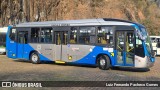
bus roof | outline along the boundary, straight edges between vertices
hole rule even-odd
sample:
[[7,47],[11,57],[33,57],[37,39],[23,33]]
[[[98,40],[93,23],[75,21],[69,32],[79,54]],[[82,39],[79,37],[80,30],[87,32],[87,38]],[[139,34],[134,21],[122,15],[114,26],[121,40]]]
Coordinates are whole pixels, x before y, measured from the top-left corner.
[[73,20],[68,20],[56,21],[52,21],[36,22],[31,22],[21,23],[14,26],[17,27],[37,27],[52,26],[80,26],[95,25],[123,25],[130,26],[135,24],[139,26],[143,26],[144,27],[143,25],[129,21],[125,20],[118,19],[106,18],[102,18],[98,19],[89,19]]
[[149,36],[152,38],[160,38],[160,36]]

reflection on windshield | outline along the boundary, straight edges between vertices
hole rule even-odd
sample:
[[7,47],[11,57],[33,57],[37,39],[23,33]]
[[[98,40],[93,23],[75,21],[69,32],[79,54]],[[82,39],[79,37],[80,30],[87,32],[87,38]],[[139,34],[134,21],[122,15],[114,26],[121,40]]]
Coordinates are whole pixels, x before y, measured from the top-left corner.
[[145,28],[141,28],[143,36],[147,39],[145,41],[148,53],[151,54],[152,50],[151,40]]

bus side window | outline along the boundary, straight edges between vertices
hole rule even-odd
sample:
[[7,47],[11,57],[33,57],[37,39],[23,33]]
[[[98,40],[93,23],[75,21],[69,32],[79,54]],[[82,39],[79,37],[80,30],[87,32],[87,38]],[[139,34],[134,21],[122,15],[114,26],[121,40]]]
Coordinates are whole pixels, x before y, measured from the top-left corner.
[[38,43],[39,41],[39,36],[40,28],[32,28],[31,31],[31,42],[34,43]]
[[98,44],[113,44],[113,28],[111,27],[98,27],[98,32],[97,36]]
[[77,42],[77,28],[76,27],[72,27],[71,29],[70,36],[70,44],[76,44]]
[[27,44],[28,42],[28,31],[18,31],[18,43],[23,44]]
[[79,43],[82,44],[91,44],[95,43],[96,40],[94,40],[95,38],[95,27],[80,27]]
[[42,28],[40,34],[40,39],[41,43],[51,43],[52,41],[52,32],[53,32],[52,28]]
[[27,44],[28,42],[28,32],[24,34],[24,40],[25,42],[23,43]]

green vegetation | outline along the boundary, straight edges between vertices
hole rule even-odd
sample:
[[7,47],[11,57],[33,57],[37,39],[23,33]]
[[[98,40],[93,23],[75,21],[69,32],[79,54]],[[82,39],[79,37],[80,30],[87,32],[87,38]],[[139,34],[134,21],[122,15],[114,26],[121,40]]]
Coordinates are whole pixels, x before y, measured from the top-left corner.
[[150,35],[156,35],[155,29],[156,31],[157,27],[153,24],[155,23],[151,21],[153,20],[147,19],[146,19],[142,21],[142,23],[145,27],[146,25],[146,29],[147,28]]
[[4,46],[0,45],[0,48],[6,48]]

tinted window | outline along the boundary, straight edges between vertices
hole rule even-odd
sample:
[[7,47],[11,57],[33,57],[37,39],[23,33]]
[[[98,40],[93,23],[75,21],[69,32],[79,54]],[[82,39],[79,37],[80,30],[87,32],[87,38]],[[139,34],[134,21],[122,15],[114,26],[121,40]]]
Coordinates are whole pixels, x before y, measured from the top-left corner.
[[98,29],[97,40],[98,38],[98,43],[101,44],[113,44],[113,28],[111,27],[99,27]]
[[34,43],[38,43],[40,38],[39,36],[40,28],[32,28],[31,31],[31,42]]
[[96,37],[95,34],[95,30],[96,32],[95,27],[80,27],[79,43],[82,44],[91,44],[95,43],[96,39],[94,38]]
[[10,34],[9,36],[11,40],[15,41],[16,39],[16,29],[11,29]]
[[25,44],[29,43],[28,42],[28,31],[19,31],[18,34],[18,43]]
[[52,41],[52,36],[53,38],[52,33],[53,32],[52,28],[42,28],[40,34],[40,39],[42,43],[51,43]]
[[135,55],[142,57],[145,57],[144,49],[142,43],[142,42],[138,37],[137,35],[136,37],[136,44]]

